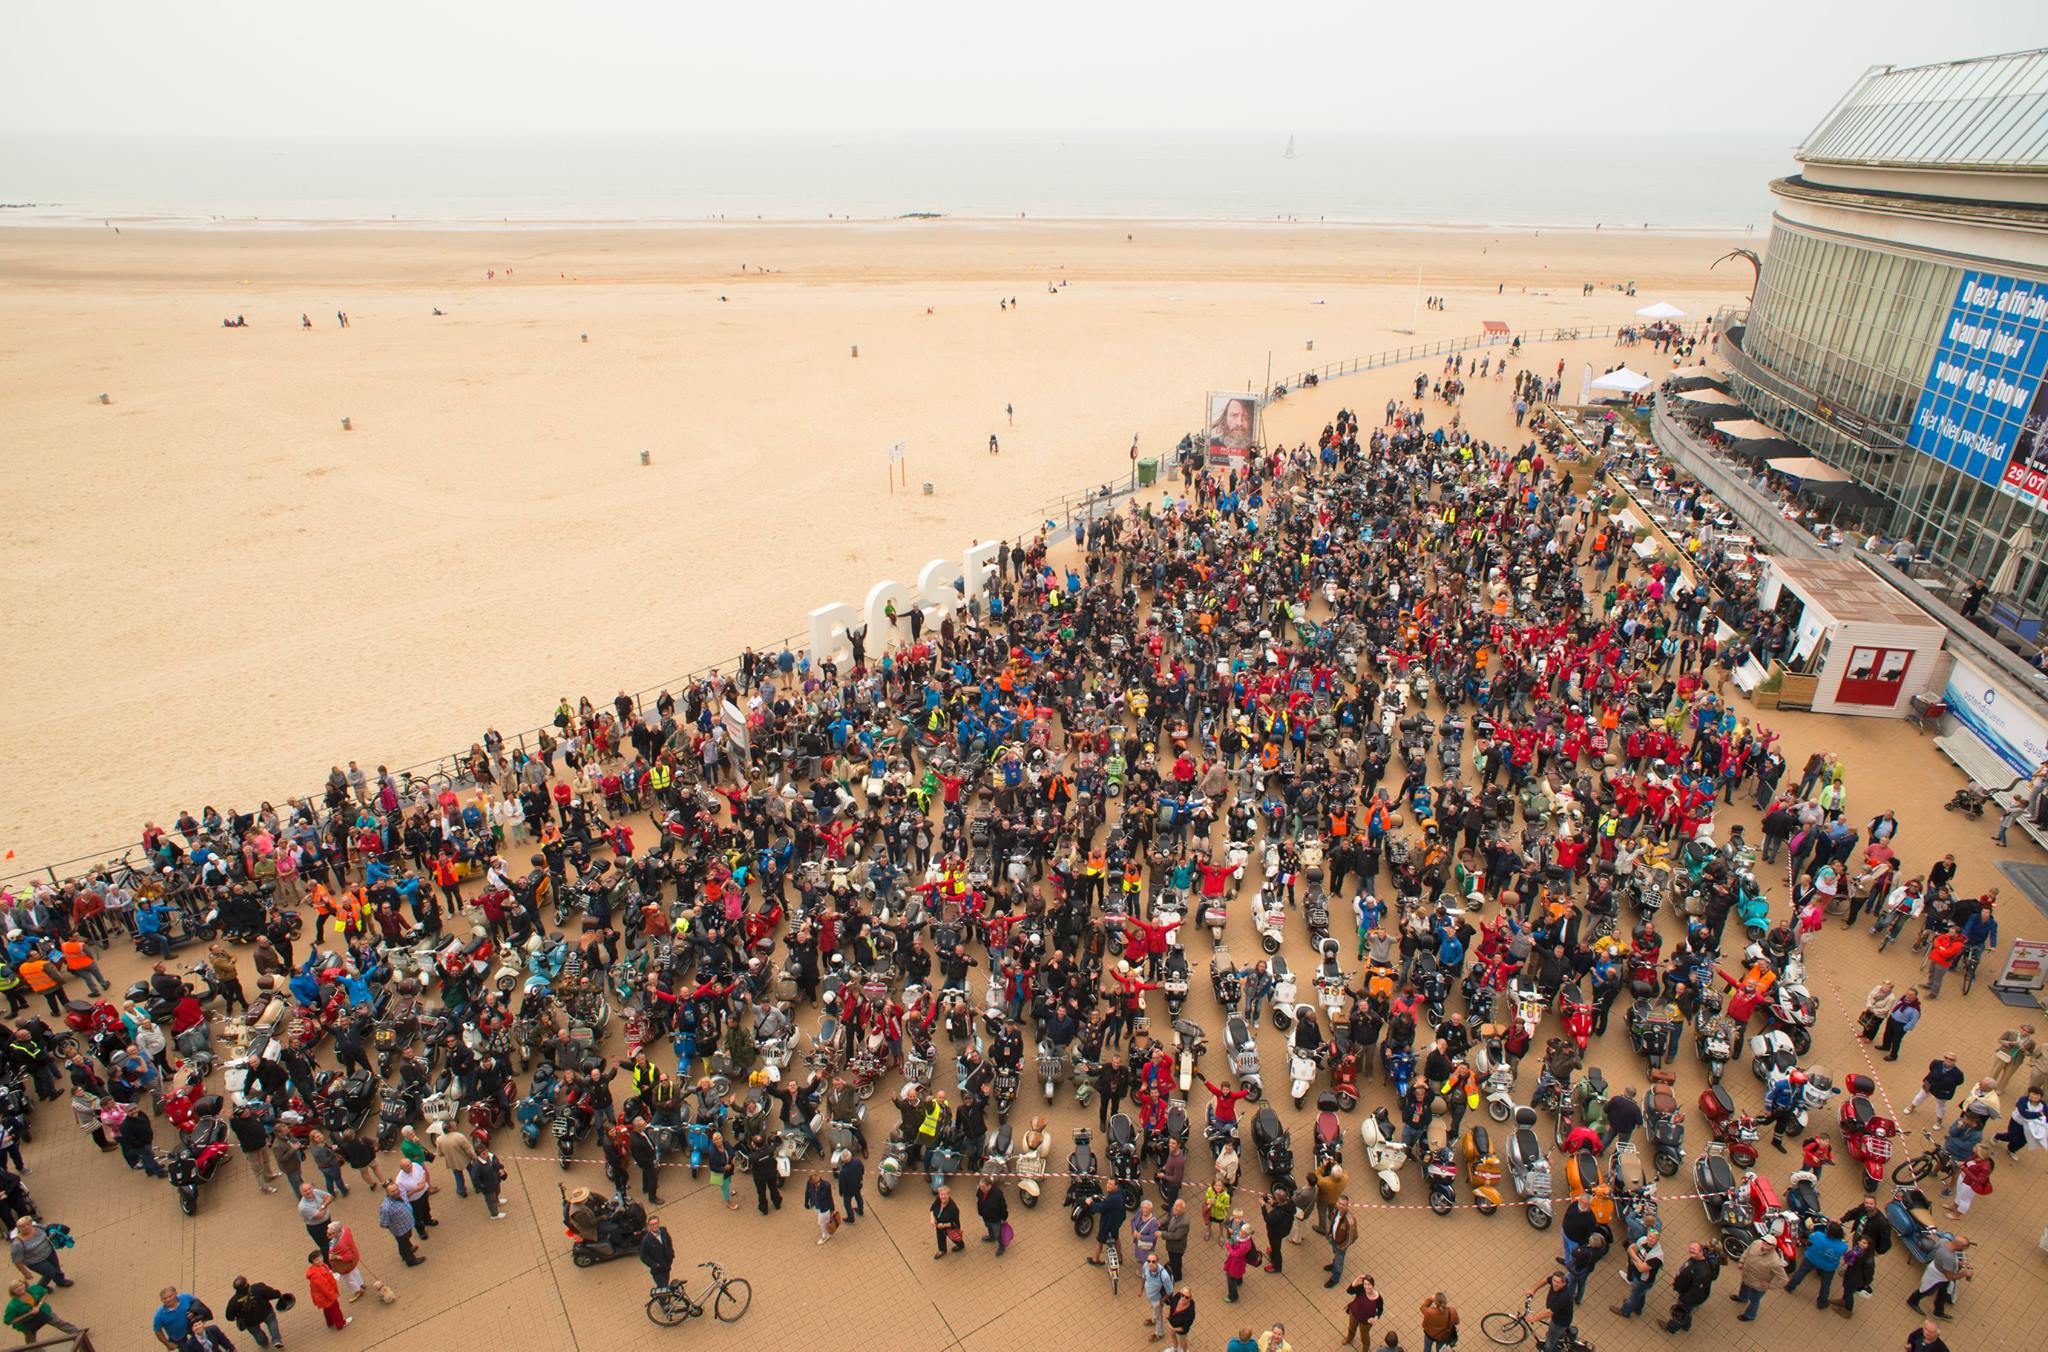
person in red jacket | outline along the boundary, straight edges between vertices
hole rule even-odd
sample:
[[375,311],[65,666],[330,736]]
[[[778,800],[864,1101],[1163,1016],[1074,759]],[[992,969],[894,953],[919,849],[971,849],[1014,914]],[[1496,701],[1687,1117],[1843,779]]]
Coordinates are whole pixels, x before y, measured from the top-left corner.
[[1203,1083],[1214,1099],[1209,1109],[1210,1120],[1229,1129],[1234,1137],[1236,1128],[1236,1108],[1238,1101],[1251,1098],[1250,1092],[1242,1088],[1225,1089],[1204,1078]]
[[1128,962],[1121,962],[1110,974],[1124,992],[1106,1021],[1106,1042],[1121,1044],[1124,1032],[1142,1015],[1144,992],[1161,989],[1158,984],[1144,981],[1131,971]]

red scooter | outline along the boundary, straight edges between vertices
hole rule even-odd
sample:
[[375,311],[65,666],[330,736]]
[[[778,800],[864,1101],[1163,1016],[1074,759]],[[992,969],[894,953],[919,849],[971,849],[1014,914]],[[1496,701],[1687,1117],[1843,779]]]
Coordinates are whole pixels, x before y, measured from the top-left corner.
[[1636,929],[1629,953],[1627,983],[1631,993],[1639,997],[1647,996],[1657,991],[1660,985],[1659,972],[1662,938],[1654,928],[1646,924]]
[[1699,1110],[1709,1125],[1715,1140],[1725,1146],[1730,1160],[1738,1167],[1747,1169],[1755,1164],[1757,1157],[1756,1143],[1759,1136],[1756,1117],[1737,1114],[1732,1098],[1718,1083],[1703,1091],[1698,1101]]
[[1335,1096],[1342,1110],[1348,1112],[1356,1108],[1358,1100],[1359,1056],[1354,1052],[1347,1051],[1333,1058],[1330,1063],[1331,1091]]
[[1891,1141],[1898,1133],[1897,1123],[1876,1113],[1869,1096],[1877,1089],[1874,1080],[1862,1074],[1851,1074],[1847,1079],[1849,1095],[1839,1112],[1839,1129],[1847,1151],[1862,1167],[1864,1191],[1874,1193],[1883,1181],[1892,1150]]
[[1561,1019],[1566,1032],[1581,1053],[1586,1052],[1592,1033],[1594,1007],[1584,999],[1581,987],[1576,982],[1563,987],[1558,996]]

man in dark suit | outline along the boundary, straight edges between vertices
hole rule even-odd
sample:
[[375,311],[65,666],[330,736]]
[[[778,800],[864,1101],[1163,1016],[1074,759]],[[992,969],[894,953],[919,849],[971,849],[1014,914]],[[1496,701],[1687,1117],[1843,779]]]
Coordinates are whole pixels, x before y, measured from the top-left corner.
[[673,1239],[658,1215],[650,1215],[647,1219],[645,1233],[640,1243],[639,1257],[650,1273],[651,1280],[656,1288],[668,1288],[672,1283],[671,1271],[676,1257]]

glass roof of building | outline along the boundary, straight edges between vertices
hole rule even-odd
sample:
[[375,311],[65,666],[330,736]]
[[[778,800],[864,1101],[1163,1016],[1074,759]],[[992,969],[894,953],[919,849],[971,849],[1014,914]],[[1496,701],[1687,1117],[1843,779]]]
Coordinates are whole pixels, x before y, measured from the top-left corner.
[[1909,68],[1875,67],[1868,71],[1794,153],[1803,162],[2012,171],[2048,168],[2048,48],[1955,62]]

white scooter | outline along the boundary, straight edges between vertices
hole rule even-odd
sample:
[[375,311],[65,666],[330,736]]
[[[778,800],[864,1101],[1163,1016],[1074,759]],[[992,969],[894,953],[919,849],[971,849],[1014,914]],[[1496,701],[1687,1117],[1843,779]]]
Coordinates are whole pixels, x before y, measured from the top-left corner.
[[1037,1049],[1037,1063],[1039,1075],[1047,1102],[1052,1102],[1056,1095],[1058,1086],[1065,1077],[1065,1057],[1048,1041],[1040,1039]]
[[[1320,1068],[1318,1059],[1290,1045],[1289,1054],[1290,1093],[1295,1108],[1299,1110],[1305,1101],[1307,1093],[1316,1081]],[[1297,1017],[1304,1020],[1313,1016],[1313,1010],[1306,1005],[1297,1009]]]
[[1391,1200],[1400,1192],[1401,1170],[1409,1157],[1395,1133],[1385,1107],[1380,1107],[1365,1118],[1361,1126],[1361,1134],[1367,1166],[1377,1177],[1382,1200]]
[[1269,954],[1278,953],[1284,941],[1286,911],[1277,889],[1267,888],[1261,890],[1254,904],[1253,919],[1264,951]]
[[1348,981],[1339,959],[1340,948],[1336,940],[1327,938],[1321,946],[1322,961],[1315,978],[1315,984],[1321,1004],[1333,1028],[1340,1019],[1348,992]]
[[1198,913],[1199,920],[1207,928],[1214,946],[1222,944],[1229,917],[1228,898],[1219,897],[1212,899],[1205,899],[1200,903]]
[[1473,1049],[1472,1066],[1481,1077],[1480,1088],[1488,1114],[1496,1122],[1508,1122],[1513,1115],[1517,1105],[1513,1093],[1517,1076],[1515,1065],[1506,1055],[1501,1042],[1502,1030],[1496,1025],[1483,1025],[1481,1031],[1483,1040]]
[[1272,1017],[1275,1027],[1284,1032],[1291,1031],[1296,1004],[1297,980],[1283,956],[1276,954],[1267,959],[1266,965],[1272,981],[1270,995],[1272,1003]]
[[1176,1019],[1173,1026],[1176,1036],[1175,1056],[1178,1084],[1183,1094],[1189,1092],[1200,1057],[1206,1049],[1204,1029],[1187,1019]]
[[1045,1175],[1050,1149],[1050,1135],[1043,1117],[1034,1118],[1031,1128],[1025,1133],[1022,1146],[1012,1164],[1020,1197],[1025,1207],[1035,1207],[1041,1196],[1040,1179]]

